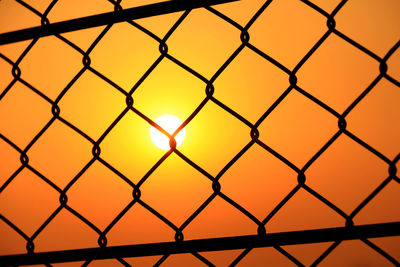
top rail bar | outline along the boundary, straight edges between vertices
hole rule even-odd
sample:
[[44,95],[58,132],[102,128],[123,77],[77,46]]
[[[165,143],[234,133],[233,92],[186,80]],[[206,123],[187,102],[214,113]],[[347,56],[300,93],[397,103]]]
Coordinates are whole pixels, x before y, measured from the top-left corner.
[[262,247],[312,243],[370,238],[400,235],[400,222],[393,222],[391,223],[386,223],[334,228],[274,233],[267,234],[264,236],[254,235],[218,238],[193,240],[178,242],[165,242],[161,243],[145,244],[82,249],[14,255],[0,256],[0,266],[29,265],[43,263],[50,263],[80,261],[90,259],[104,259],[145,256],[211,251],[227,250]]
[[214,5],[237,1],[239,0],[172,0],[174,1],[169,1],[131,8],[115,12],[111,12],[95,15],[69,20],[16,31],[0,34],[0,45],[12,43],[26,40],[68,32],[115,23],[170,13],[191,9]]

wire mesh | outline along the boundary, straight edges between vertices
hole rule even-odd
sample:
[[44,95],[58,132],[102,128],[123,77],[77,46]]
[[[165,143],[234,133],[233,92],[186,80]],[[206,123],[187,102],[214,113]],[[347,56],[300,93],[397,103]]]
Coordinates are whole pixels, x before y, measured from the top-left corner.
[[[26,240],[27,254],[35,252],[35,240],[48,225],[62,210],[67,211],[76,217],[98,234],[98,246],[102,248],[107,247],[107,235],[124,215],[135,205],[140,205],[154,215],[174,231],[176,244],[184,241],[183,230],[213,201],[217,198],[227,203],[249,218],[257,228],[257,234],[261,236],[269,235],[265,228],[276,213],[302,188],[316,199],[341,216],[345,221],[346,227],[354,227],[353,218],[378,195],[391,181],[400,182],[396,166],[400,159],[400,153],[393,158],[389,158],[348,130],[346,118],[357,106],[376,86],[380,81],[385,80],[400,88],[400,82],[388,74],[387,62],[400,46],[400,41],[395,42],[382,58],[337,29],[335,19],[347,2],[346,0],[342,1],[329,13],[311,1],[301,0],[306,6],[326,18],[326,31],[293,68],[287,67],[251,43],[249,31],[252,26],[263,13],[267,12],[272,0],[267,0],[244,26],[242,26],[213,7],[205,7],[207,11],[228,23],[237,31],[241,42],[239,46],[209,79],[175,57],[168,53],[168,40],[192,11],[186,10],[164,36],[161,38],[134,21],[127,22],[132,26],[159,43],[159,56],[150,67],[128,92],[92,66],[90,55],[93,50],[107,34],[113,24],[107,25],[86,51],[58,33],[54,36],[82,55],[83,66],[54,100],[43,93],[21,77],[20,63],[40,38],[34,38],[15,62],[1,53],[0,58],[12,66],[12,80],[1,93],[0,101],[11,91],[17,82],[21,83],[50,104],[52,117],[46,124],[25,147],[19,147],[13,141],[13,137],[0,133],[0,138],[19,153],[21,165],[0,187],[0,196],[20,173],[25,169],[32,171],[59,194],[59,205],[41,226],[30,236],[25,233],[15,224],[0,213],[0,219]],[[388,174],[372,192],[350,213],[344,211],[308,185],[305,173],[324,152],[343,134],[387,165]],[[379,73],[343,112],[339,112],[308,92],[306,88],[301,88],[298,84],[297,74],[302,67],[329,37],[335,35],[379,64]],[[312,102],[315,106],[328,112],[337,119],[337,130],[331,137],[307,162],[304,166],[299,167],[260,139],[259,127],[293,90]],[[272,211],[261,220],[221,191],[220,179],[252,146],[258,146],[278,159],[297,174],[297,183]],[[214,83],[244,48],[252,50],[261,58],[275,65],[288,78],[288,87],[263,114],[256,122],[252,123],[243,116],[225,104],[214,96]],[[177,130],[172,135],[164,130],[135,106],[135,92],[162,61],[169,61],[204,83],[205,91],[203,100]],[[248,127],[249,141],[219,172],[216,176],[201,167],[177,148],[174,137],[195,118],[208,102],[213,102],[222,110]],[[212,193],[207,200],[180,225],[175,225],[158,211],[141,199],[141,187],[151,176],[154,172],[171,154],[175,154],[204,176],[212,184]],[[132,112],[170,138],[170,149],[155,163],[136,184],[101,156],[101,146],[103,141],[124,116]],[[116,93],[125,96],[126,106],[96,141],[82,130],[61,116],[59,104],[70,88],[86,72],[91,72],[114,88]],[[95,162],[99,162],[119,177],[132,188],[132,200],[112,221],[103,231],[68,204],[68,191]],[[63,189],[53,182],[51,177],[47,177],[30,165],[28,152],[55,121],[65,125],[90,142],[92,146],[92,157],[82,170],[74,176]],[[40,12],[22,0],[15,1],[40,18],[42,26],[50,23],[47,17],[58,1],[53,0],[44,12]],[[368,239],[360,239],[369,247],[381,255],[390,263],[396,266],[400,266],[395,254],[391,255]],[[331,245],[311,264],[317,267],[342,241],[338,240]],[[304,266],[302,262],[280,246],[274,246],[276,250],[295,265]],[[242,261],[253,248],[249,247],[244,249],[230,265],[234,266]],[[192,255],[207,266],[215,266],[206,257],[194,251]],[[116,13],[122,10],[121,1],[110,1]],[[167,253],[156,262],[155,266],[161,265],[170,257]],[[122,258],[116,258],[123,266],[130,266],[128,262]],[[93,260],[89,258],[83,265],[89,265]],[[49,267],[50,263],[42,262]]]

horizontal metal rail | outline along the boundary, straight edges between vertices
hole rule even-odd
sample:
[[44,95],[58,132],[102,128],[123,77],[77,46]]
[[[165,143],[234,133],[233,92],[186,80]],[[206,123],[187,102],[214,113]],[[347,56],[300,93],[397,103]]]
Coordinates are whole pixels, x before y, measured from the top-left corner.
[[90,16],[64,21],[25,29],[6,33],[0,34],[0,45],[6,44],[47,36],[84,29],[94,27],[100,26],[137,19],[170,13],[191,9],[237,1],[239,0],[203,0],[199,1],[193,0],[174,0],[172,1],[168,1],[126,9],[115,12],[111,12]]
[[289,245],[323,242],[330,242],[346,240],[362,239],[400,235],[400,222],[375,224],[346,227],[331,228],[311,230],[274,233],[267,234],[263,236],[257,235],[242,236],[218,238],[193,240],[178,242],[171,242],[107,247],[103,248],[94,248],[47,252],[14,255],[0,256],[0,266],[21,265],[28,265],[44,263],[70,262],[87,260],[120,258],[131,257],[148,256],[174,254],[209,251],[214,251],[240,249],[262,247]]

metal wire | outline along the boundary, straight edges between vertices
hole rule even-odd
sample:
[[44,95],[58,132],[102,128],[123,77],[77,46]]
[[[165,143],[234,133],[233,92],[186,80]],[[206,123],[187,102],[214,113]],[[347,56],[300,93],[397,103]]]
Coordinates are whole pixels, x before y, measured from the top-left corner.
[[[44,223],[29,237],[19,227],[0,213],[0,219],[26,240],[27,254],[33,254],[35,250],[35,240],[39,235],[62,210],[69,212],[91,228],[98,234],[98,244],[100,248],[107,248],[107,235],[120,219],[135,205],[140,205],[158,218],[175,232],[175,244],[184,244],[183,230],[216,198],[226,202],[252,220],[258,228],[257,235],[261,237],[268,237],[265,226],[274,216],[299,190],[303,189],[342,217],[346,221],[345,229],[353,229],[354,225],[353,218],[392,181],[400,182],[397,172],[396,165],[400,159],[400,152],[393,160],[387,157],[347,129],[346,118],[351,112],[381,80],[385,80],[400,88],[400,82],[387,73],[387,62],[400,45],[400,41],[394,44],[384,57],[380,57],[337,29],[335,23],[335,17],[348,1],[342,0],[330,14],[310,1],[302,0],[307,6],[326,18],[327,24],[326,32],[322,36],[292,69],[286,67],[251,43],[249,30],[262,13],[267,12],[272,0],[267,0],[244,27],[212,7],[204,7],[207,11],[227,22],[238,30],[241,43],[209,80],[192,68],[168,53],[168,40],[190,13],[190,9],[185,11],[176,22],[162,38],[133,21],[127,21],[131,26],[136,28],[159,43],[159,56],[129,92],[125,92],[118,84],[91,66],[90,54],[114,24],[107,25],[88,49],[84,50],[66,38],[57,33],[53,35],[82,55],[83,66],[57,97],[54,101],[21,77],[20,63],[38,41],[39,36],[35,37],[15,62],[1,53],[0,58],[12,66],[13,79],[0,95],[0,102],[17,82],[24,84],[33,92],[52,105],[51,111],[52,117],[25,148],[18,147],[13,141],[11,136],[6,136],[0,133],[0,138],[16,150],[20,155],[21,166],[0,186],[0,195],[24,169],[29,169],[50,186],[59,194],[59,205]],[[379,73],[353,102],[341,114],[297,84],[297,73],[305,63],[326,40],[331,35],[337,36],[379,63]],[[388,169],[388,175],[351,213],[346,213],[308,185],[305,172],[341,135],[345,135],[386,164]],[[258,127],[287,96],[291,91],[296,91],[319,107],[325,110],[338,119],[338,131],[313,155],[303,167],[299,167],[259,139]],[[219,180],[225,172],[253,146],[259,146],[297,173],[297,184],[263,220],[259,220],[250,212],[222,192]],[[289,86],[254,124],[250,122],[214,96],[214,83],[232,61],[241,53],[244,48],[252,50],[260,57],[274,65],[287,75]],[[174,138],[180,130],[190,123],[208,102],[212,102],[249,128],[249,143],[236,155],[232,155],[232,159],[215,177],[178,150]],[[172,135],[167,132],[134,106],[135,91],[157,67],[163,61],[170,61],[203,82],[205,87],[204,98],[194,111]],[[141,187],[158,167],[173,153],[178,156],[212,182],[213,194],[181,225],[175,225],[160,213],[141,199]],[[170,148],[145,175],[135,184],[101,156],[101,144],[110,132],[129,112],[133,112],[149,124],[158,129],[170,138]],[[114,120],[99,138],[95,140],[60,115],[59,103],[72,86],[86,71],[94,74],[114,88],[116,93],[123,94],[126,99],[126,107]],[[78,212],[68,205],[68,191],[95,162],[101,163],[132,187],[132,200],[103,231]],[[92,144],[92,157],[82,170],[77,173],[64,188],[60,188],[47,177],[30,165],[27,153],[55,121],[61,122],[84,138]],[[54,0],[42,14],[23,0],[15,0],[40,18],[42,27],[50,23],[47,17],[58,1]],[[359,239],[396,266],[400,264],[395,258],[367,238]],[[344,239],[336,241],[316,259],[312,266],[319,265]],[[276,250],[298,266],[305,266],[301,262],[279,245],[273,245]],[[243,246],[243,252],[230,264],[233,266],[240,262],[255,246]],[[209,260],[195,251],[190,251],[196,258],[208,266],[214,266]],[[116,14],[122,10],[121,0],[109,0]],[[171,254],[165,254],[155,265],[160,266]],[[122,257],[116,257],[123,266],[130,266]],[[89,265],[93,258],[87,257],[84,266]],[[44,258],[43,264],[50,265]]]

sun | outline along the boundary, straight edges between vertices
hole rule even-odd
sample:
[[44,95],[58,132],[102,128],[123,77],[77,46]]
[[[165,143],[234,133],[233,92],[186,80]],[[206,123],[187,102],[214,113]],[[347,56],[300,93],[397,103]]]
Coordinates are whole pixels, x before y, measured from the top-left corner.
[[[163,115],[155,120],[156,123],[170,134],[173,134],[176,129],[182,124],[182,121],[176,117],[172,115]],[[165,150],[169,150],[170,148],[169,141],[170,141],[168,137],[157,129],[151,126],[150,131],[150,135],[151,139],[156,146],[161,149]],[[183,128],[175,137],[176,143],[177,143],[176,147],[177,147],[182,144],[183,141],[185,136],[185,129]]]

